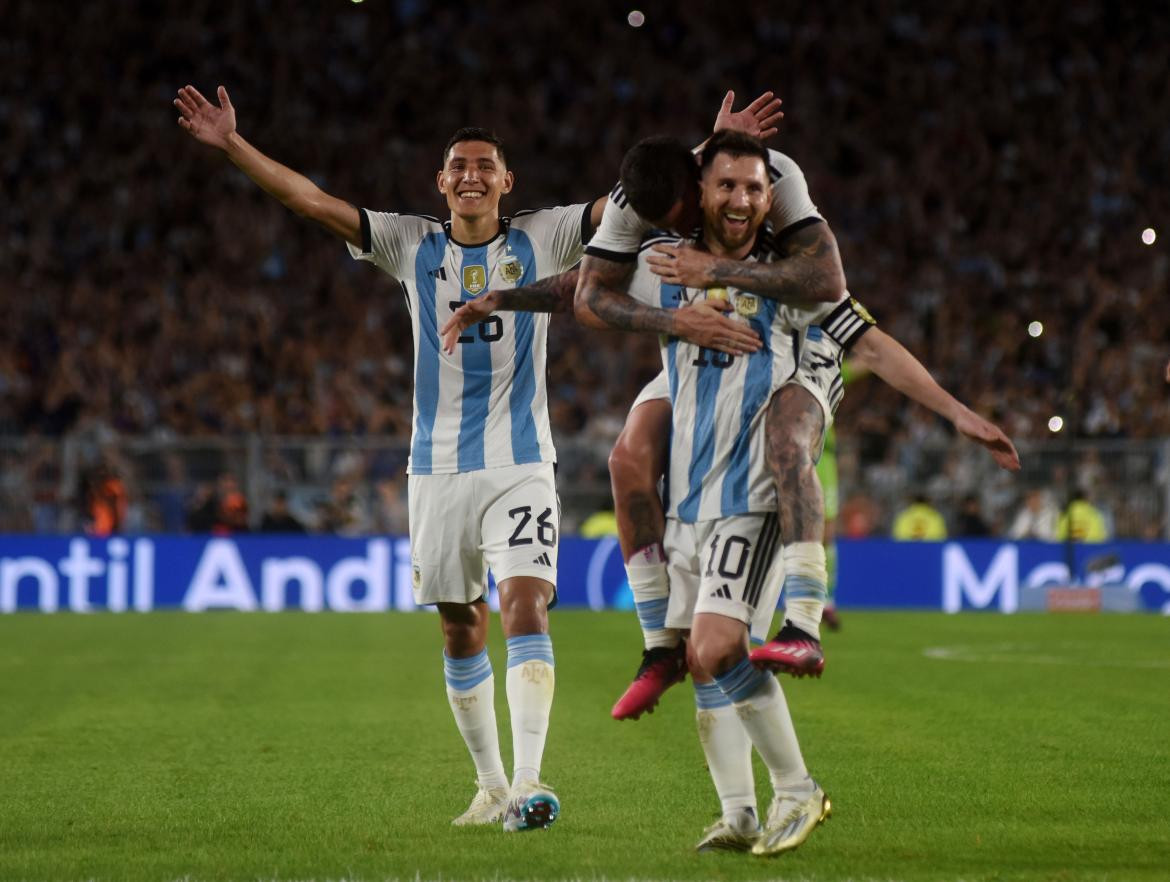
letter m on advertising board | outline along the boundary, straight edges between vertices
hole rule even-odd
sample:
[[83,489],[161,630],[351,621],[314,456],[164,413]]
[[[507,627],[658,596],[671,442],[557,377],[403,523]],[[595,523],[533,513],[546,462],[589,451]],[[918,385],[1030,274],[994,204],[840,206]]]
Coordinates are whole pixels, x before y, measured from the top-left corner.
[[965,607],[978,609],[989,608],[998,595],[998,607],[1001,612],[1012,613],[1018,609],[1019,587],[1018,548],[1012,544],[1004,544],[998,548],[980,577],[976,571],[963,547],[956,543],[948,543],[944,546],[942,559],[943,609],[949,613],[957,613]]

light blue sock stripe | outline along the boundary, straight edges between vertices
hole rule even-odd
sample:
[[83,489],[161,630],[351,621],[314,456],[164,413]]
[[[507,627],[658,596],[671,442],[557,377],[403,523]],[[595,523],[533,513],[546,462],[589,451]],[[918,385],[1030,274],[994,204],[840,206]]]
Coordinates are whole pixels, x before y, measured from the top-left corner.
[[758,638],[754,637],[750,637],[750,646],[755,647],[761,646],[766,642],[763,638]]
[[510,638],[506,640],[507,650],[507,666],[510,668],[529,661],[537,660],[546,662],[551,666],[555,666],[552,648],[551,639],[548,635],[536,634]]
[[694,683],[696,707],[700,710],[711,710],[732,705],[730,700],[723,693],[717,683],[712,682],[707,684]]
[[457,691],[467,691],[478,685],[492,675],[492,669],[490,660],[485,649],[475,656],[467,658],[457,659],[449,658],[444,652],[444,674],[447,685]]
[[714,678],[723,693],[730,701],[738,703],[747,699],[756,693],[770,675],[753,667],[746,657],[731,670]]
[[784,580],[783,589],[788,598],[813,598],[824,600],[828,594],[825,583],[807,576],[793,575],[787,575]]
[[665,630],[665,620],[669,598],[659,598],[647,601],[635,602],[635,607],[641,627],[645,630]]

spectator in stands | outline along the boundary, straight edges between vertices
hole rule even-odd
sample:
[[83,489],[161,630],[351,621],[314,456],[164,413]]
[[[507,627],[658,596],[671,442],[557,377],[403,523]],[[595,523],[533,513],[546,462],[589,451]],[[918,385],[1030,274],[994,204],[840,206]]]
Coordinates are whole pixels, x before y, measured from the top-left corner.
[[264,514],[258,532],[269,533],[301,534],[306,532],[304,525],[292,514],[289,508],[287,493],[282,489],[277,489],[274,493],[270,505]]
[[955,521],[954,536],[968,538],[982,538],[992,535],[992,530],[983,516],[979,497],[974,494],[968,494],[963,498],[960,510]]
[[1027,492],[1024,504],[1017,514],[1008,531],[1008,537],[1017,540],[1055,541],[1057,533],[1057,523],[1060,513],[1052,502],[1048,491],[1038,488],[1033,488]]
[[1107,540],[1109,536],[1104,514],[1089,501],[1087,494],[1084,490],[1079,490],[1074,493],[1065,510],[1061,515],[1056,528],[1056,540],[1063,541],[1070,539],[1075,542],[1102,542]]
[[910,504],[898,514],[894,521],[892,532],[892,538],[899,541],[938,541],[948,538],[944,518],[924,494],[918,494],[911,498]]
[[83,485],[82,496],[84,503],[85,527],[87,533],[100,537],[107,537],[122,531],[125,525],[127,510],[127,493],[125,485],[120,478],[105,462],[96,465],[83,476]]
[[[636,31],[598,5],[563,34],[552,4],[513,15],[506,0],[481,0],[474,29],[440,4],[326,4],[241,0],[208,17],[204,5],[162,0],[150,6],[159,40],[142,42],[133,3],[48,4],[21,0],[5,6],[4,83],[19,100],[0,101],[0,178],[6,222],[0,250],[5,321],[0,326],[0,436],[70,438],[92,429],[157,439],[264,434],[410,437],[411,325],[392,286],[360,278],[336,246],[240,189],[208,207],[201,198],[207,160],[173,147],[180,136],[166,105],[175,82],[209,83],[234,35],[265,35],[280,20],[280,39],[257,38],[232,56],[229,86],[241,107],[281,106],[280,129],[257,116],[256,143],[280,143],[283,155],[337,192],[377,192],[382,202],[428,210],[436,144],[474,111],[494,121],[526,169],[524,189],[531,204],[557,204],[569,193],[609,190],[624,150],[646,133],[667,131],[698,138],[730,75],[738,88],[777,88],[789,113],[774,145],[800,161],[839,240],[848,279],[880,321],[963,399],[1000,420],[1013,439],[1041,441],[1066,385],[1085,406],[1063,431],[1075,437],[1170,438],[1165,386],[1170,316],[1164,305],[1170,269],[1161,241],[1148,248],[1137,233],[1150,217],[1170,217],[1170,90],[1164,87],[1170,15],[1126,15],[1107,3],[1078,4],[1056,15],[1046,4],[947,4],[878,14],[873,4],[798,4],[778,16],[772,3],[747,3],[733,17],[699,4],[673,4]],[[554,317],[549,338],[550,412],[562,434],[582,430],[607,451],[635,393],[658,367],[654,340],[583,332],[565,317]],[[868,494],[886,508],[948,463],[941,430],[879,384],[862,379],[841,404],[842,450],[855,446],[862,460],[849,491]],[[1122,526],[1133,536],[1166,519],[1164,493],[1146,486],[1152,501]],[[4,492],[0,524],[32,524],[29,499]],[[728,66],[724,47],[748,33],[758,48],[754,63]],[[991,522],[1004,514],[980,484],[986,475],[957,462],[958,474],[975,480]],[[451,83],[487,69],[492,87],[471,98]],[[586,460],[562,459],[562,485],[581,480]],[[1039,318],[1045,330],[1034,340],[1020,330]],[[109,106],[119,107],[118,126],[104,124]]]
[[333,480],[330,496],[319,504],[317,529],[321,532],[350,536],[369,535],[372,527],[368,505],[352,479],[346,476],[339,476]]

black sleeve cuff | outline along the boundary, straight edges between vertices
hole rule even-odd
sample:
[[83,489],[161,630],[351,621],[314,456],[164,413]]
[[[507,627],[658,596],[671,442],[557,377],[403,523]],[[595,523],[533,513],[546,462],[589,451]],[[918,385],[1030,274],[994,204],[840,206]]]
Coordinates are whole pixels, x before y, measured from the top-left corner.
[[372,252],[372,237],[370,223],[366,209],[359,208],[361,248],[363,254],[368,254]]
[[585,254],[589,256],[597,257],[617,263],[626,263],[635,261],[637,258],[637,253],[625,253],[612,251],[587,245],[585,249]]
[[585,205],[582,215],[581,222],[581,244],[587,245],[593,234],[593,227],[591,222],[591,218],[593,203],[591,202]]
[[782,230],[773,234],[773,241],[778,245],[786,239],[801,229],[817,223],[824,223],[823,219],[818,217],[807,217],[789,225]]
[[846,297],[819,325],[825,333],[847,351],[860,339],[862,335],[877,323],[865,308],[852,297]]

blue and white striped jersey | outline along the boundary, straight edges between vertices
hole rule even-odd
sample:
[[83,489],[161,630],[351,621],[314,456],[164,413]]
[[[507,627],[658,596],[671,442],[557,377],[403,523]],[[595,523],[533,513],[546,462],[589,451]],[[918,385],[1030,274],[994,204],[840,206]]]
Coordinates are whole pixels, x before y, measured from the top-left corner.
[[[846,349],[868,328],[868,320],[852,321],[861,307],[848,296],[834,304],[787,305],[734,288],[694,289],[668,284],[652,273],[645,259],[657,242],[679,243],[676,237],[658,237],[644,242],[630,286],[630,295],[641,302],[671,310],[699,299],[721,298],[733,303],[735,317],[753,326],[763,341],[762,349],[749,355],[734,356],[702,348],[677,338],[665,338],[661,349],[672,402],[672,434],[667,492],[668,516],[690,523],[749,513],[764,513],[776,510],[775,486],[765,460],[764,416],[772,394],[794,375],[801,358],[806,329],[814,323]],[[749,259],[770,261],[774,256],[769,244],[761,244]],[[763,234],[760,243],[771,242]]]
[[369,261],[400,281],[407,298],[414,338],[414,416],[408,472],[418,475],[449,474],[528,463],[556,461],[547,411],[546,376],[548,313],[500,312],[465,332],[453,356],[442,352],[438,330],[461,304],[488,290],[522,286],[568,270],[580,260],[590,229],[590,203],[521,213],[501,220],[499,235],[484,244],[466,245],[452,239],[450,225],[431,217],[361,210],[362,248],[348,246],[353,258]]

